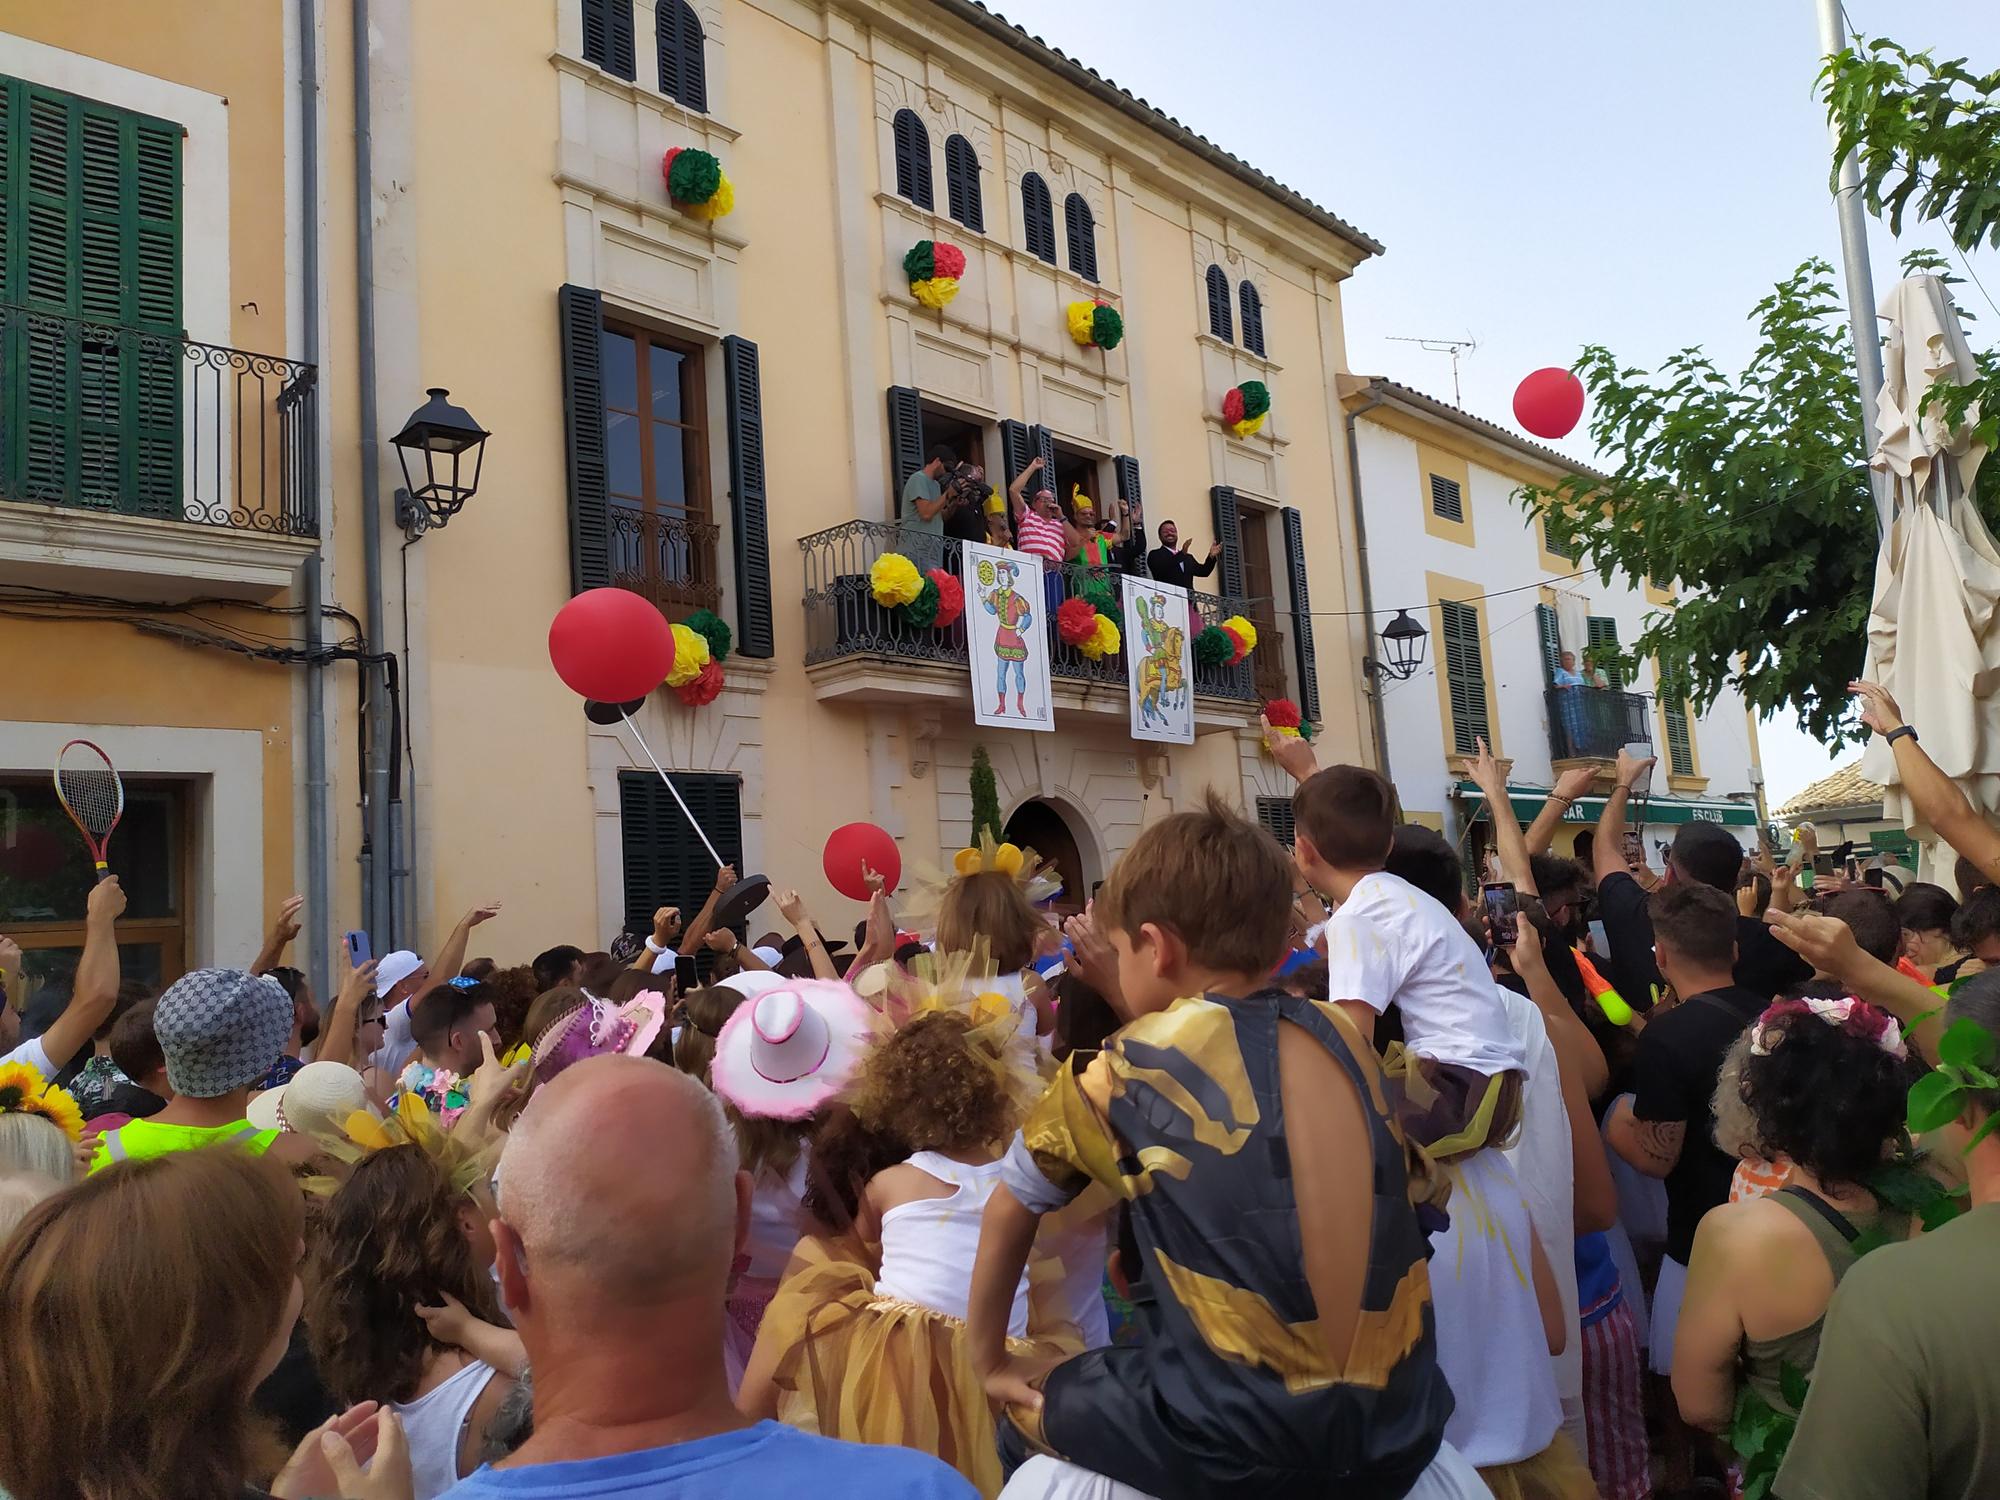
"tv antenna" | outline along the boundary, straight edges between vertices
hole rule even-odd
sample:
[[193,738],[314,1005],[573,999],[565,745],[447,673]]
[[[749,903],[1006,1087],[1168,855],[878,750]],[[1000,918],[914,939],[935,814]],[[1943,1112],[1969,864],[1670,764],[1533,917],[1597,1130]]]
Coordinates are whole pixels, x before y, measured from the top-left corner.
[[1416,343],[1426,351],[1448,353],[1452,361],[1454,404],[1463,407],[1459,376],[1461,354],[1476,352],[1479,344],[1469,335],[1462,339],[1444,339],[1398,336],[1389,336],[1389,341],[1408,342]]

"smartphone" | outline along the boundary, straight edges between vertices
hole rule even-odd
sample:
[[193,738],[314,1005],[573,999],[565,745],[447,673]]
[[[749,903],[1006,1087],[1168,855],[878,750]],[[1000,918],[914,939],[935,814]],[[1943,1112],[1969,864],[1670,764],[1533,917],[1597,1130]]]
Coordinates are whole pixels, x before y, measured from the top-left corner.
[[348,931],[343,938],[350,967],[357,968],[372,959],[372,948],[368,934],[364,931]]
[[1835,873],[1835,857],[1830,854],[1816,854],[1812,861],[1812,867],[1816,877],[1832,877]]
[[1491,882],[1483,885],[1481,890],[1483,906],[1495,945],[1504,949],[1512,947],[1518,936],[1519,897],[1515,885],[1507,882]]

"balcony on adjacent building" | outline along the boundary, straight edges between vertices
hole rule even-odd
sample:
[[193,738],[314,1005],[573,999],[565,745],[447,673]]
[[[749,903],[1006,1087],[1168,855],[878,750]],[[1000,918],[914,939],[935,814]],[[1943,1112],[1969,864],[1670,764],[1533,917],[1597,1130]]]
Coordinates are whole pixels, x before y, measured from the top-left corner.
[[[957,542],[889,524],[857,520],[799,539],[804,558],[805,660],[820,699],[849,698],[858,701],[918,701],[969,697],[967,629],[963,618],[945,630],[912,626],[873,600],[869,575],[872,564],[885,553],[901,552],[923,567],[936,566],[957,550]],[[1130,642],[1117,654],[1093,660],[1060,640],[1044,595],[1038,625],[1049,634],[1052,685],[1057,709],[1124,715],[1127,711],[1126,666]],[[1251,666],[1263,649],[1250,660],[1233,666],[1193,666],[1197,724],[1218,727],[1254,716],[1258,693]],[[1109,585],[1114,599],[1121,599],[1116,571],[1064,567],[1061,599],[1081,597],[1087,584]],[[1190,597],[1194,632],[1242,611],[1241,603],[1195,592]],[[1123,631],[1122,605],[1114,617]]]
[[1615,689],[1573,686],[1545,689],[1551,760],[1559,766],[1567,762],[1612,761],[1625,744],[1653,742],[1647,696]]
[[180,593],[256,598],[283,592],[318,539],[319,423],[316,368],[282,358],[151,332],[0,306],[0,581],[151,598]]

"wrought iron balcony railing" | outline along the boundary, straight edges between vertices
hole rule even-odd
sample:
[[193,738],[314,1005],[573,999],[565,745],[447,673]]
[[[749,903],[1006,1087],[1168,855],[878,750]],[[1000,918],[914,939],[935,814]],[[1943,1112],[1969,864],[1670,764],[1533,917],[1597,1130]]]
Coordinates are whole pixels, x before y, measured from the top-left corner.
[[1647,696],[1614,689],[1577,686],[1546,688],[1546,697],[1551,755],[1554,760],[1593,758],[1614,760],[1620,748],[1629,743],[1652,744],[1651,721]]
[[668,619],[678,622],[699,609],[716,609],[722,596],[717,560],[720,526],[681,514],[646,511],[614,502],[609,508],[609,560],[613,584],[650,598]]
[[[855,520],[799,539],[804,557],[804,601],[808,666],[859,656],[966,665],[969,657],[964,619],[943,630],[911,627],[872,599],[869,567],[885,553],[902,552],[922,567],[959,565],[956,541],[886,523]],[[1120,598],[1116,572],[1069,566],[1062,568],[1060,594],[1044,593],[1039,616],[1050,641],[1052,677],[1089,683],[1124,684],[1130,642],[1118,654],[1094,661],[1061,641],[1055,630],[1055,605],[1080,594],[1094,577],[1110,585],[1114,599]],[[1257,699],[1250,662],[1212,668],[1196,662],[1193,682],[1198,695],[1249,703]],[[1193,631],[1243,611],[1240,603],[1198,593],[1191,595]]]
[[285,359],[127,327],[113,327],[0,305],[0,499],[117,515],[128,515],[295,537],[318,535],[318,409],[316,368]]

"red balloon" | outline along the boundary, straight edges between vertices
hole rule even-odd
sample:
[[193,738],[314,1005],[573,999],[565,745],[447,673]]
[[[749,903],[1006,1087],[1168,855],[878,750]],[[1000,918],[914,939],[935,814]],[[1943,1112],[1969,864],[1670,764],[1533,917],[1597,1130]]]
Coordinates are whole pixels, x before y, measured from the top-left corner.
[[880,827],[863,821],[837,827],[828,837],[823,854],[823,871],[828,882],[839,894],[864,903],[872,896],[861,872],[864,864],[883,877],[885,892],[893,892],[899,883],[901,872],[900,850],[892,836]]
[[557,614],[549,630],[549,653],[556,673],[566,685],[586,699],[615,703],[646,697],[664,681],[674,661],[674,642],[670,626],[655,605],[634,592],[614,587],[591,589],[572,598]]
[[1527,431],[1545,439],[1559,439],[1569,434],[1580,420],[1585,402],[1585,391],[1581,382],[1570,370],[1549,366],[1533,372],[1520,382],[1512,400],[1516,420]]

